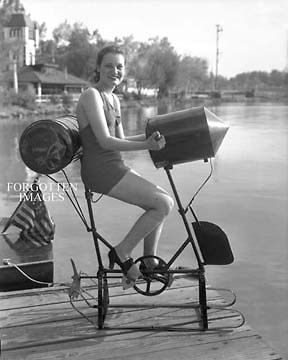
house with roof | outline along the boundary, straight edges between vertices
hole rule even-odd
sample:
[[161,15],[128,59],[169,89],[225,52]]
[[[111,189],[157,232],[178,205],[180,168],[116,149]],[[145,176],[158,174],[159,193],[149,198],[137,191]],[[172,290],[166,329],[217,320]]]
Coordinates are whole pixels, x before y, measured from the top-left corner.
[[[82,91],[90,84],[87,81],[67,73],[67,71],[62,71],[56,64],[37,64],[33,65],[25,66],[18,70],[18,81],[19,89],[26,90],[29,88],[34,90],[38,101],[43,101],[52,96],[59,96],[64,93],[73,95],[77,99]],[[10,87],[13,87],[13,77],[11,72],[8,81]]]
[[8,88],[13,88],[18,93],[18,88],[21,90],[34,89],[37,101],[46,101],[50,95],[59,96],[65,93],[73,94],[76,99],[83,90],[88,85],[87,81],[67,73],[67,70],[62,70],[55,64],[48,64],[42,63],[38,64],[36,60],[36,51],[39,46],[39,31],[37,23],[31,20],[30,16],[26,14],[23,5],[17,0],[14,5],[14,8],[8,20],[3,26],[2,38],[6,45],[7,53],[5,54],[6,60],[6,68],[1,70],[7,71],[4,77]]

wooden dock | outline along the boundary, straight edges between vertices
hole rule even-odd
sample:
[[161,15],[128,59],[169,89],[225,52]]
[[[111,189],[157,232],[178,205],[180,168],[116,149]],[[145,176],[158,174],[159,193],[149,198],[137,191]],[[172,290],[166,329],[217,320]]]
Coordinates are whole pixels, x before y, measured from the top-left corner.
[[[84,360],[121,359],[146,360],[163,359],[167,360],[196,359],[207,360],[214,359],[277,360],[282,359],[263,340],[260,336],[247,325],[241,325],[242,317],[232,309],[237,308],[237,304],[227,310],[214,308],[209,310],[209,329],[203,332],[199,327],[199,315],[196,308],[188,308],[192,304],[197,303],[198,293],[197,281],[191,279],[176,279],[170,288],[159,295],[149,297],[138,294],[134,289],[123,290],[119,283],[109,285],[110,301],[104,329],[98,331],[97,322],[97,300],[97,287],[93,284],[83,288],[86,301],[80,297],[71,304],[68,292],[69,287],[54,287],[5,293],[0,294],[0,307],[2,354],[2,360],[46,360],[79,359]],[[208,305],[222,305],[224,300],[216,290],[207,290]],[[188,305],[181,308],[174,307],[179,304]],[[135,307],[122,307],[129,304]],[[165,307],[170,304],[171,308]]]

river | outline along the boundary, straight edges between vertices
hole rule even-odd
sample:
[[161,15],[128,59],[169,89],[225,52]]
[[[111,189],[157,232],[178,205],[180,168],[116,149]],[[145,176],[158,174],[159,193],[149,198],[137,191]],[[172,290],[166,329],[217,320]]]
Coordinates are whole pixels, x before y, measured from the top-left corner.
[[[288,247],[287,243],[288,181],[287,155],[288,151],[288,106],[269,104],[229,104],[207,107],[231,126],[213,162],[214,171],[212,177],[193,202],[194,209],[200,219],[210,221],[219,225],[228,235],[235,258],[234,264],[224,266],[207,266],[206,271],[209,284],[234,290],[237,295],[237,301],[234,307],[244,313],[248,323],[279,353],[288,358]],[[69,259],[73,258],[78,268],[87,273],[94,273],[97,268],[91,236],[85,229],[67,198],[62,196],[48,178],[42,177],[41,182],[47,185],[47,205],[56,223],[56,232],[54,244],[55,270],[55,282],[71,282],[72,271]],[[9,216],[17,205],[21,184],[32,180],[34,174],[24,166],[18,153],[18,139],[23,130],[32,120],[26,119],[19,120],[9,119],[0,121],[0,164],[1,168],[0,181],[0,216]],[[120,240],[140,213],[138,209],[105,197],[94,206],[98,231],[115,245]],[[185,206],[209,173],[209,164],[200,161],[173,166],[172,175]],[[147,151],[125,152],[124,157],[127,163],[147,178],[165,188],[172,193],[164,170],[155,168]],[[159,256],[167,260],[186,237],[176,206],[165,226],[159,247]],[[145,120],[157,113],[170,112],[176,109],[169,107],[146,107],[138,109],[130,108],[123,111],[124,126],[127,134],[139,133],[145,129]],[[83,187],[80,178],[79,163],[75,162],[67,167],[68,176],[75,187],[80,203],[86,211]],[[188,249],[177,262],[182,265],[195,264],[193,252]],[[65,181],[60,172],[54,176],[60,181]],[[135,251],[135,257],[142,254],[140,245]]]

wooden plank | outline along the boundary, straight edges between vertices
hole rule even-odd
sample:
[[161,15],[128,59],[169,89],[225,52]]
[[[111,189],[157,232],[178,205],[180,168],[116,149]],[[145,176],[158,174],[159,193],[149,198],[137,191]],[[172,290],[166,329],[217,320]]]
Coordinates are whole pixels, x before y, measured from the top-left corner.
[[[104,330],[97,330],[97,309],[88,307],[84,301],[78,301],[74,304],[86,317],[85,319],[71,307],[67,299],[66,289],[42,289],[38,295],[36,290],[27,292],[0,297],[0,304],[8,306],[7,310],[1,312],[1,332],[3,359],[8,360],[14,360],[83,359],[87,360],[102,359],[178,359],[225,359],[277,360],[282,358],[270,349],[257,334],[246,325],[236,329],[228,328],[235,327],[241,323],[241,317],[234,310],[213,309],[209,310],[209,330],[204,332],[199,329],[199,315],[196,308],[165,308],[157,305],[197,304],[198,288],[196,283],[185,279],[173,283],[173,287],[154,297],[144,297],[133,290],[123,291],[120,286],[110,286],[110,304]],[[215,290],[207,291],[208,300],[218,305],[224,301]],[[88,289],[96,304],[97,292],[97,287]],[[123,305],[132,304],[134,308],[127,308]],[[9,308],[9,300],[13,301]]]
[[[36,323],[56,321],[64,316],[71,317],[71,313],[75,312],[69,302],[62,302],[49,304],[45,303],[42,306],[40,298],[39,305],[35,305],[34,307],[26,307],[8,310],[4,312],[1,312],[1,325],[2,329],[14,328],[18,326],[30,325]],[[169,302],[166,300],[166,294],[158,295],[156,300],[150,297],[144,297],[136,293],[124,294],[119,292],[118,288],[114,288],[115,292],[110,291],[110,301],[109,312],[112,313],[115,306],[121,307],[129,304],[133,308],[137,307],[143,308],[146,306],[154,307],[163,305],[167,306],[170,302],[173,305],[188,302],[196,305],[193,290],[196,290],[192,287],[187,287],[178,289],[176,288],[165,291],[169,294]],[[96,313],[95,309],[90,309],[84,301],[74,301],[75,306],[81,311],[89,313],[90,312]],[[90,305],[97,305],[97,293],[88,293],[92,296],[94,295],[93,299],[89,298]],[[217,300],[216,295],[213,301]]]
[[[6,311],[4,316],[2,316],[2,332],[6,340],[6,345],[16,342],[20,344],[22,340],[28,342],[40,338],[45,335],[41,333],[41,325],[44,331],[46,333],[51,324],[56,327],[51,329],[54,335],[59,339],[63,335],[57,331],[62,329],[63,322],[70,322],[69,327],[71,327],[71,322],[79,321],[83,320],[79,316],[68,303],[55,303],[53,304],[46,304],[33,307],[19,309],[19,308]],[[121,316],[120,324],[127,326],[131,326],[131,313],[134,318],[133,322],[139,324],[144,313],[143,309],[146,304],[154,309],[146,308],[145,319],[152,319],[150,326],[154,326],[153,321],[159,317],[161,310],[156,307],[161,305],[161,301],[166,307],[168,303],[167,296],[169,297],[169,302],[173,305],[188,302],[195,306],[195,291],[198,289],[194,287],[183,287],[169,289],[164,293],[157,296],[157,301],[150,297],[144,297],[137,293],[130,292],[130,296],[119,292],[119,288],[115,287],[115,292],[110,298],[111,307],[109,307],[109,312],[108,317],[115,321],[110,322],[110,326],[117,327],[117,319]],[[82,312],[87,316],[96,319],[97,310],[87,307],[86,303],[80,301],[74,304]],[[191,321],[198,329],[198,319],[194,309],[183,309],[188,312],[193,311],[193,317]],[[122,309],[123,303],[127,305],[128,300],[132,307],[139,306],[137,315],[136,310],[127,309]],[[35,335],[32,326],[38,326]],[[27,333],[25,326],[29,326],[29,332]],[[113,306],[121,307],[114,310]],[[127,313],[128,320],[123,316]],[[56,326],[59,321],[59,328]],[[151,317],[151,313],[155,314]],[[192,313],[189,313],[190,318]],[[95,298],[95,305],[97,303]]]
[[[97,326],[97,311],[85,311],[85,315],[89,316],[89,320],[94,323],[94,326],[89,322],[76,313],[65,314],[65,310],[61,317],[55,316],[55,321],[44,321],[41,319],[37,322],[20,326],[8,327],[2,330],[3,349],[9,349],[27,347],[33,347],[42,344],[65,342],[78,340],[80,338],[93,338],[98,331]],[[128,310],[119,308],[108,312],[107,319],[105,323],[105,330],[119,330],[123,331],[138,330],[156,330],[158,329],[174,331],[185,331],[189,330],[196,331],[200,331],[199,326],[198,315],[194,309],[165,309],[161,308]],[[210,314],[210,318],[211,331],[220,326],[232,326],[240,322],[233,312],[228,311],[223,314],[215,311]]]
[[[188,307],[191,303],[186,303],[184,308],[167,307],[155,306],[125,308],[122,304],[117,307],[109,307],[107,318],[105,324],[105,328],[126,328],[131,327],[147,326],[156,328],[158,326],[180,326],[181,328],[187,326],[199,329],[199,319],[197,309]],[[22,332],[25,331],[25,338],[27,336],[25,327],[32,328],[32,326],[40,328],[42,325],[45,332],[45,327],[56,325],[57,322],[61,323],[68,322],[73,323],[82,321],[80,312],[94,321],[97,328],[97,309],[88,307],[83,305],[77,306],[78,312],[71,307],[65,307],[59,306],[52,309],[46,308],[41,311],[37,311],[31,315],[30,311],[9,315],[4,320],[1,329],[2,334],[8,339],[6,343],[14,342],[17,340],[17,336],[21,337]],[[232,310],[225,311],[221,310],[213,309],[209,311],[209,322],[212,323],[214,319],[232,319],[234,323],[235,318],[239,319],[239,315]],[[234,325],[231,321],[227,321],[226,326]],[[53,330],[56,336],[62,336]],[[42,335],[38,332],[37,337]],[[34,335],[31,337],[34,342]],[[131,319],[133,316],[133,322]]]
[[[18,291],[0,292],[0,311],[4,309],[7,310],[15,308],[15,309],[24,307],[28,307],[41,304],[59,302],[67,302],[67,292],[72,282],[67,282],[66,284],[58,285],[43,289],[33,289]],[[183,276],[183,277],[177,275],[176,279],[170,288],[192,287],[198,290],[198,282],[192,276],[191,278]],[[123,296],[135,292],[134,288],[122,291],[122,285],[120,279],[109,279],[109,290],[113,292],[115,288],[123,294]],[[81,286],[88,291],[92,291],[97,289],[97,279],[92,280],[94,281],[81,280]],[[207,290],[211,292],[210,288],[210,286],[207,286]],[[168,287],[165,291],[169,290]]]
[[201,359],[205,360],[216,359],[225,359],[278,360],[282,358],[268,347],[258,335],[248,329],[242,329],[242,331],[234,331],[229,333],[213,332],[202,333],[196,332],[167,332],[163,331],[159,332],[151,331],[144,332],[138,331],[98,331],[94,337],[59,343],[52,343],[46,346],[40,345],[33,348],[24,348],[12,351],[3,351],[4,360],[24,360],[73,359],[97,360],[112,359],[135,359],[139,360],[146,359],[150,360],[159,359]]
[[[6,307],[8,299],[0,302],[2,310],[0,313],[1,327],[17,326],[22,325],[43,319],[43,321],[49,321],[51,313],[54,319],[62,312],[68,313],[73,310],[70,304],[68,295],[66,290],[57,300],[57,293],[50,293],[47,289],[47,294],[43,291],[38,295],[33,291],[33,301],[29,301],[27,306],[27,293],[15,307]],[[110,297],[110,309],[114,306],[121,306],[130,302],[131,306],[147,306],[150,304],[153,306],[164,304],[168,305],[167,298],[168,295],[170,303],[176,304],[187,301],[194,301],[196,305],[198,288],[194,286],[190,286],[182,282],[178,282],[178,286],[168,289],[161,294],[155,297],[146,297],[137,293],[132,289],[124,291],[118,286],[111,287],[109,291]],[[88,289],[88,294],[85,294],[85,298],[93,305],[97,305],[97,288]],[[88,307],[84,300],[80,298],[76,301],[74,301],[75,305],[80,311],[84,311]],[[209,299],[220,304],[222,300],[216,292],[213,291],[209,293]],[[13,325],[10,324],[13,318]],[[22,302],[23,306],[19,306]]]
[[[67,286],[59,286],[42,289],[22,291],[20,292],[16,291],[14,292],[0,293],[0,312],[2,308],[3,309],[7,310],[15,308],[32,307],[40,304],[60,302],[68,302],[69,300],[67,294],[68,288],[72,284],[67,282]],[[135,289],[130,289],[123,291],[121,283],[117,280],[112,280],[109,284],[110,293],[114,294],[116,290],[124,296],[131,293],[135,293]],[[176,288],[186,286],[193,287],[197,288],[197,282],[193,279],[188,280],[182,279],[184,280],[178,280],[173,283],[173,288]],[[87,282],[82,284],[81,281],[81,286],[88,291],[96,294],[97,285],[86,286]]]
[[[107,332],[116,334],[127,333],[133,334],[136,331],[159,332],[159,328],[163,331],[177,332],[188,332],[193,331],[200,334],[198,322],[198,317],[194,310],[180,309],[156,309],[135,310],[119,309],[109,312],[107,319],[107,325],[103,331],[99,331],[97,328],[96,312],[90,314],[90,319],[94,320],[95,326],[93,326],[83,318],[75,315],[71,318],[67,317],[61,320],[57,319],[53,322],[39,322],[32,325],[28,325],[6,329],[2,336],[4,350],[24,349],[57,344],[62,343],[64,344],[81,340],[84,341],[100,336],[100,337]],[[213,320],[213,325],[207,334],[213,337],[215,336],[215,327],[223,326],[224,322],[232,314],[227,311],[225,320],[223,314],[219,317],[219,313],[215,312],[211,317],[211,324]],[[231,319],[229,319],[229,325],[234,325]]]

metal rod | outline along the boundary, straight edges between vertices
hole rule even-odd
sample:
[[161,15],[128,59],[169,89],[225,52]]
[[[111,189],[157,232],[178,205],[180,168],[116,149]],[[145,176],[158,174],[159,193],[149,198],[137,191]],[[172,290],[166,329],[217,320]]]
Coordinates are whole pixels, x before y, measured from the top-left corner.
[[93,238],[95,248],[98,262],[99,270],[103,270],[104,268],[100,251],[99,244],[99,240],[98,242],[99,237],[97,232],[96,230],[92,207],[91,202],[91,193],[87,188],[85,191],[86,202],[87,201],[88,210]]
[[185,226],[189,239],[190,242],[193,248],[197,261],[199,267],[203,272],[204,270],[203,264],[202,262],[198,251],[192,235],[190,227],[188,221],[186,217],[185,211],[183,207],[179,196],[175,185],[169,168],[165,167],[166,172],[172,189],[178,206],[178,210],[181,216]]
[[174,262],[178,257],[191,242],[190,243],[190,238],[188,237],[185,241],[177,250],[169,261],[168,260],[167,267],[169,268]]
[[208,316],[207,311],[208,307],[207,304],[206,287],[206,283],[205,276],[202,272],[200,275],[199,273],[199,300],[201,313],[201,317],[203,330],[207,330],[208,328]]
[[192,308],[193,309],[197,309],[199,308],[199,304],[171,304],[155,303],[148,305],[150,304],[129,304],[125,303],[127,304],[109,304],[109,308],[144,308],[142,309],[148,308],[152,308],[150,309],[157,308],[181,308],[188,309]]

